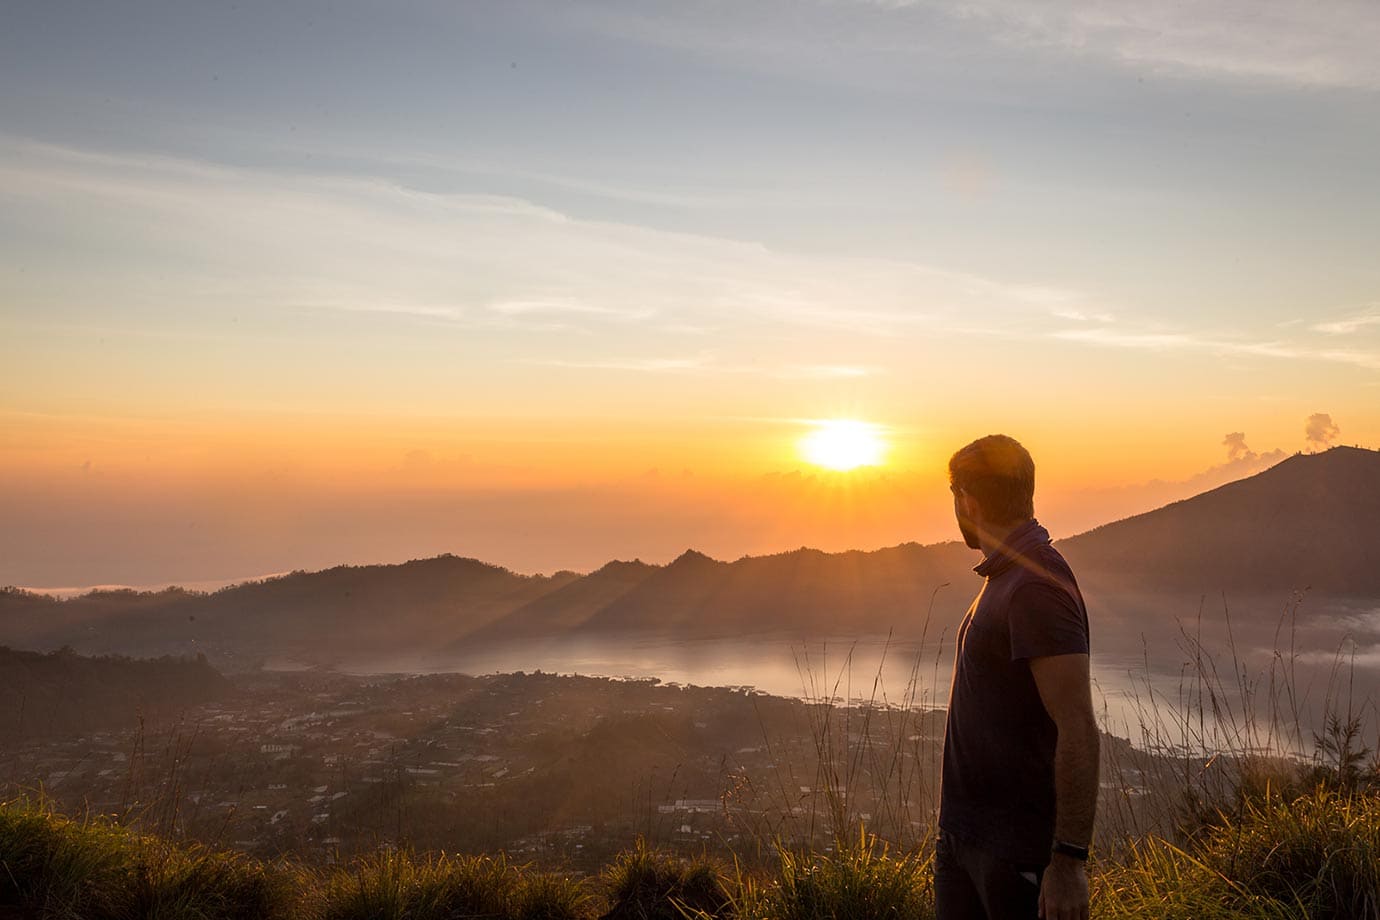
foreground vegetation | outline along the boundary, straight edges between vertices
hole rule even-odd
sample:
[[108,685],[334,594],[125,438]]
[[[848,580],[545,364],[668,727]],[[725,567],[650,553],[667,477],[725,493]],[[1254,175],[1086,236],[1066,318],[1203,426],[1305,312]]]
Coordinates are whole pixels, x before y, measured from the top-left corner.
[[[781,768],[771,784],[781,794],[739,814],[797,816],[823,835],[803,835],[786,819],[744,827],[736,848],[720,840],[733,863],[673,855],[637,843],[591,875],[554,872],[491,855],[460,855],[384,847],[342,864],[321,866],[298,858],[269,861],[160,834],[177,822],[146,822],[65,815],[41,795],[0,802],[0,917],[29,916],[62,920],[460,920],[805,920],[933,917],[933,841],[924,829],[936,803],[921,764],[927,717],[934,711],[917,666],[900,702],[887,699],[879,674],[863,704],[845,702],[835,684],[805,700],[818,768],[809,811],[791,807],[797,778]],[[1380,755],[1362,741],[1375,736],[1366,716],[1376,711],[1371,700],[1354,701],[1340,654],[1315,719],[1294,675],[1296,600],[1286,607],[1279,630],[1290,638],[1257,676],[1250,673],[1227,629],[1229,661],[1219,663],[1196,631],[1184,631],[1185,668],[1176,701],[1147,683],[1143,706],[1137,696],[1140,747],[1122,741],[1105,749],[1097,847],[1090,871],[1094,919],[1380,920]],[[170,812],[177,813],[176,784],[171,782]]]
[[[209,920],[300,918],[307,920],[444,920],[480,917],[496,920],[556,920],[600,917],[625,920],[882,918],[933,916],[932,862],[928,845],[897,853],[864,832],[827,853],[781,852],[773,871],[751,872],[705,859],[685,860],[637,846],[594,877],[578,879],[511,864],[501,857],[434,855],[385,850],[348,865],[316,869],[292,861],[264,862],[238,854],[146,837],[98,819],[75,819],[56,814],[42,802],[20,799],[0,805],[0,903],[43,918]],[[1234,814],[1221,813],[1184,845],[1151,835],[1135,843],[1115,860],[1095,861],[1092,868],[1094,918],[1290,918],[1294,920],[1380,920],[1380,797],[1372,792],[1341,792],[1320,786],[1294,798],[1268,792],[1242,801]]]

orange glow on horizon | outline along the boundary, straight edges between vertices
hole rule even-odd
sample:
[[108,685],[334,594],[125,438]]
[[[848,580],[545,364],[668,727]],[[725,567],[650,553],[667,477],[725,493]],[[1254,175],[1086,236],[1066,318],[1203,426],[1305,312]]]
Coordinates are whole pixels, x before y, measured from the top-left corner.
[[[0,411],[0,473],[12,481],[149,483],[160,487],[235,482],[249,488],[336,488],[385,493],[401,490],[546,489],[654,481],[672,490],[751,481],[763,475],[847,471],[851,479],[864,470],[893,477],[942,480],[949,453],[975,436],[1009,428],[1036,456],[1039,492],[1120,488],[1156,480],[1185,480],[1213,464],[1218,445],[1207,435],[1203,451],[1186,444],[1181,453],[1163,449],[1168,435],[1151,421],[1133,436],[1114,437],[1102,430],[1065,432],[1050,423],[1007,426],[994,418],[951,419],[941,410],[883,425],[850,418],[817,419],[800,432],[800,416],[733,418],[520,417],[241,412],[48,414]],[[1282,440],[1263,435],[1253,439],[1270,446]]]
[[[452,552],[530,572],[591,571],[613,558],[666,562],[690,547],[724,560],[809,546],[832,552],[956,539],[944,466],[951,451],[976,436],[1006,427],[996,416],[950,418],[945,406],[926,406],[923,413],[887,415],[886,425],[843,417],[805,422],[803,415],[631,418],[600,416],[549,418],[206,411],[197,415],[0,413],[0,501],[14,521],[0,584],[79,585],[246,577],[267,572],[402,560]],[[1154,449],[1165,440],[1154,430],[1123,438],[1029,422],[1012,430],[1037,458],[1037,515],[1060,537],[1162,505],[1220,483],[1195,478],[1213,459]]]

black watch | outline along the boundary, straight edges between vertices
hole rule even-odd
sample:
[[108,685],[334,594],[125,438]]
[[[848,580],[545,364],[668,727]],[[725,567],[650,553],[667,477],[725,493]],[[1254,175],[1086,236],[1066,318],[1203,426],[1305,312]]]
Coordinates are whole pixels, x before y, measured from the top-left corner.
[[1064,855],[1086,862],[1089,857],[1089,848],[1070,843],[1064,841],[1056,840],[1052,848],[1052,852]]

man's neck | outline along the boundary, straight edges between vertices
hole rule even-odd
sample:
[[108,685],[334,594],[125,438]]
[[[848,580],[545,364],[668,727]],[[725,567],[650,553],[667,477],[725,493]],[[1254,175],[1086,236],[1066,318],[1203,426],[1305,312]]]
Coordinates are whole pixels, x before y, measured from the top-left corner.
[[1032,518],[996,527],[985,525],[979,529],[979,537],[980,547],[985,557],[989,558],[1004,546],[1010,534],[1029,523]]

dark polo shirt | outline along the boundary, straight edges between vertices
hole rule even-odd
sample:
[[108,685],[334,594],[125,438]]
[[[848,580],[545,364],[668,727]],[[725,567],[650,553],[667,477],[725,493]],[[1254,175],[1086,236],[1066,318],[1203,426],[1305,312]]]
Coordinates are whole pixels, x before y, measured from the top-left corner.
[[1047,531],[1033,520],[1010,533],[1003,548],[984,559],[974,570],[986,580],[960,626],[946,725],[939,824],[943,830],[1010,860],[1047,863],[1052,845],[1055,815],[1054,758],[1057,730],[1042,703],[1027,660],[1035,657],[1090,652],[1086,607],[1069,565],[1052,545]]

